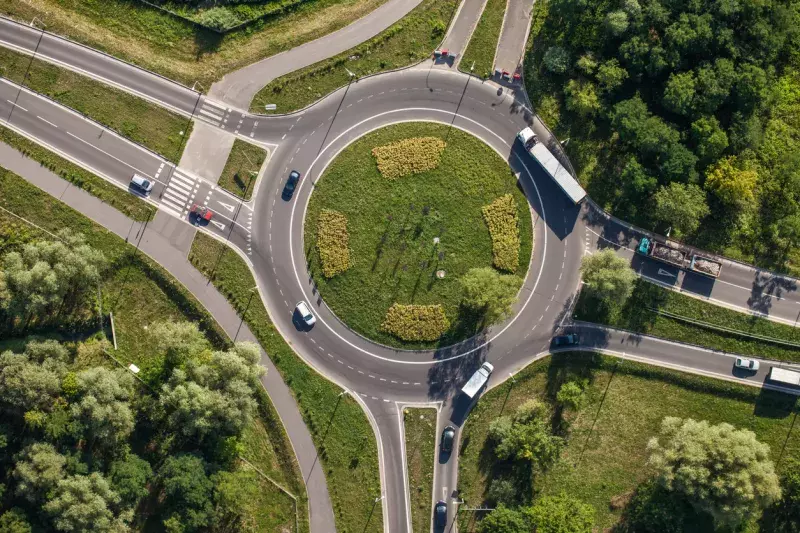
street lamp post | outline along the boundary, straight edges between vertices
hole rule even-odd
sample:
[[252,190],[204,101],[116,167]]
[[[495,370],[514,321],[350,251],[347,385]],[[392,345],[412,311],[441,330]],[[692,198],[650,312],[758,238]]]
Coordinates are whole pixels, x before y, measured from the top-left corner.
[[[321,150],[325,147],[325,143],[335,121],[337,116],[340,111],[342,106],[353,80],[358,76],[345,67],[345,69],[348,74],[349,80],[342,98],[338,106],[336,111],[333,116],[330,124],[328,128],[321,144],[318,150],[318,155],[323,151]],[[314,183],[312,180],[312,185]]]

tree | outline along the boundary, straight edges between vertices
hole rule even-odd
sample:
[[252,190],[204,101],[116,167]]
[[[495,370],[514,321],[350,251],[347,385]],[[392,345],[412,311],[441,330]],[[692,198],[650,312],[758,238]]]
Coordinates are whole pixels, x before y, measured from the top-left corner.
[[755,170],[744,170],[737,168],[737,158],[733,156],[722,159],[709,169],[706,175],[706,188],[716,194],[724,204],[741,209],[753,204],[755,200],[755,191],[758,175]]
[[735,83],[735,89],[736,101],[741,111],[750,112],[759,108],[766,99],[768,95],[768,85],[767,76],[765,72],[761,67],[751,64],[746,63],[739,66],[738,73],[738,78]]
[[709,114],[714,113],[728,98],[735,79],[735,69],[732,61],[726,58],[717,58],[713,65],[706,63],[696,69],[696,84],[695,107],[698,111]]
[[[46,411],[50,409],[54,400],[61,391],[61,379],[66,371],[66,366],[62,360],[55,358],[37,359],[35,352],[33,360],[29,352],[21,354],[16,354],[10,351],[0,354],[0,402],[12,407],[23,413],[31,410]],[[30,343],[31,349],[38,349],[36,343]],[[48,341],[48,345],[57,344],[55,341]]]
[[167,520],[174,524],[180,524],[187,533],[197,530],[209,524],[213,511],[212,503],[213,483],[206,473],[206,464],[204,460],[196,455],[186,454],[167,457],[158,474],[160,484],[164,492]]
[[134,379],[130,373],[121,369],[109,370],[102,367],[92,367],[77,374],[79,398],[71,407],[73,416],[83,425],[90,439],[99,441],[103,446],[110,448],[121,441],[127,439],[134,427],[134,416],[129,404],[133,393]]
[[13,508],[0,515],[0,531],[7,533],[31,533],[32,529],[27,519],[23,510],[18,508]]
[[595,511],[593,507],[562,493],[560,496],[546,496],[539,498],[531,508],[525,511],[525,515],[533,529],[537,533],[589,533],[593,532]]
[[679,142],[673,142],[665,141],[660,150],[660,157],[659,170],[664,182],[670,183],[674,181],[687,182],[696,182],[698,175],[696,168],[697,158],[688,148]]
[[785,467],[780,479],[780,483],[782,490],[782,497],[764,513],[766,527],[761,526],[761,530],[776,533],[800,533],[800,464],[796,461],[790,461]]
[[500,504],[479,523],[479,533],[527,533],[530,531],[522,514],[518,511],[506,507],[502,504]]
[[495,455],[501,460],[513,460],[530,462],[541,468],[546,468],[557,458],[563,443],[562,439],[551,434],[544,406],[539,402],[535,400],[524,403],[518,408],[513,418],[509,417],[499,417],[490,424],[489,437],[494,444]]
[[577,68],[587,75],[590,75],[594,73],[598,67],[598,63],[596,59],[592,53],[588,53],[581,56],[576,63]]
[[570,56],[568,51],[561,47],[554,45],[549,48],[544,54],[543,61],[546,68],[550,71],[557,74],[563,74],[568,70],[570,63]]
[[667,417],[662,422],[660,436],[652,438],[648,444],[650,455],[648,462],[655,470],[658,479],[667,489],[685,494],[695,507],[711,514],[720,525],[735,526],[778,499],[781,494],[778,478],[771,460],[769,446],[756,440],[755,434],[748,430],[739,430],[726,423],[712,425],[705,421]]
[[208,350],[210,346],[205,336],[199,329],[196,323],[184,321],[166,321],[153,324],[148,335],[156,342],[156,350],[165,355],[169,369],[181,365],[186,361],[199,356]]
[[608,13],[605,20],[606,27],[611,35],[615,37],[618,37],[622,35],[627,31],[630,24],[627,11],[617,10]]
[[95,472],[88,475],[75,475],[60,481],[54,492],[54,497],[43,506],[44,510],[52,516],[55,528],[61,531],[91,531],[104,532],[119,531],[124,522],[114,516],[111,508],[119,502],[119,497],[110,487],[107,481],[101,474]]
[[575,381],[570,381],[563,384],[559,389],[556,396],[557,401],[562,405],[573,410],[579,410],[585,400],[584,391],[584,387],[579,383]]
[[109,469],[109,477],[113,490],[120,496],[121,502],[124,506],[132,509],[136,508],[140,500],[149,494],[146,486],[153,473],[149,463],[137,456],[129,453],[124,459],[117,460],[111,463]]
[[693,72],[690,71],[676,74],[671,74],[668,81],[664,92],[663,103],[666,108],[676,113],[687,116],[692,113],[696,90],[696,80]]
[[626,260],[619,256],[611,249],[605,249],[590,255],[584,256],[581,265],[581,272],[586,286],[601,299],[610,302],[622,303],[630,296],[637,276]]
[[665,224],[669,224],[678,234],[689,234],[694,232],[699,225],[701,219],[710,213],[703,191],[697,186],[693,184],[686,185],[674,182],[665,187],[663,185],[654,196],[654,215],[657,220]]
[[601,88],[605,92],[611,92],[617,89],[625,82],[628,77],[628,73],[624,68],[620,66],[619,62],[616,58],[612,58],[598,67],[596,76]]
[[50,491],[65,477],[66,458],[55,450],[51,444],[45,443],[35,443],[26,447],[20,454],[13,472],[13,476],[16,481],[16,493],[23,498],[32,503],[44,500]]
[[488,325],[496,323],[511,315],[513,302],[515,302],[520,283],[519,277],[511,275],[502,275],[491,267],[470,269],[460,280],[464,293],[464,304],[469,307],[483,314],[484,323]]
[[595,86],[590,81],[581,81],[574,79],[569,80],[564,89],[566,100],[566,107],[577,114],[586,117],[594,115],[600,108],[600,103]]
[[513,505],[519,501],[519,490],[512,479],[499,477],[496,477],[491,480],[487,493],[487,500],[494,505],[502,504],[507,505]]
[[719,122],[715,117],[702,117],[691,124],[691,135],[696,147],[695,151],[699,158],[706,163],[717,160],[728,146],[728,138],[726,134],[720,126]]
[[259,497],[259,486],[256,473],[251,470],[238,470],[232,472],[222,471],[214,476],[215,486],[215,523],[221,530],[249,532],[256,533],[258,529],[257,525],[243,519],[248,516],[248,504]]

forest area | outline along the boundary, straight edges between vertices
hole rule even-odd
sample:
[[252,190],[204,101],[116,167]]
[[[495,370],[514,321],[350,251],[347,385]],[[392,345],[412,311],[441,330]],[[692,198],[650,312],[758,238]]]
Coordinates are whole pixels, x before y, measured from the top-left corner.
[[535,3],[525,81],[534,109],[561,140],[582,184],[601,207],[635,224],[733,258],[792,273],[800,272],[800,2],[794,0],[548,0]]

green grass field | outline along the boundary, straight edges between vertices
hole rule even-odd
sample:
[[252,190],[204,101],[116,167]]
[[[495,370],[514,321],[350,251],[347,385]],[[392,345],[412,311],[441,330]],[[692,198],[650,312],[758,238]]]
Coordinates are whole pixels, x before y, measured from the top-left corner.
[[47,25],[47,30],[99,49],[189,85],[199,80],[206,90],[226,73],[295,47],[341,28],[376,9],[386,0],[318,0],[302,3],[286,14],[225,36],[198,29],[191,23],[165,14],[133,0],[27,0],[0,3],[0,13],[28,23],[36,16]]
[[[150,324],[166,320],[185,320],[197,322],[215,348],[223,348],[231,342],[223,331],[200,303],[176,280],[162,268],[141,254],[135,255],[133,246],[7,170],[0,168],[0,206],[52,233],[66,227],[83,234],[91,245],[104,253],[112,267],[101,285],[104,312],[113,311],[118,348],[112,355],[123,364],[134,363],[142,369],[141,376],[145,377],[156,362],[153,358],[154,341],[146,332]],[[267,395],[259,394],[259,417],[255,419],[243,438],[244,456],[299,497],[301,514],[301,532],[308,530],[304,485],[288,438]],[[253,522],[263,526],[260,531],[294,531],[295,515],[294,505],[290,498],[274,486],[254,476],[253,482],[259,484],[251,492],[259,494],[260,502],[253,502],[251,509]],[[51,238],[43,231],[22,221],[5,211],[0,211],[0,252],[34,239]],[[92,360],[78,358],[78,365],[100,364],[113,365],[110,359],[95,353]],[[7,339],[0,343],[0,348],[18,348],[25,342],[20,339]],[[57,331],[44,336],[62,338]]]
[[499,39],[507,4],[507,0],[488,0],[480,19],[471,37],[466,50],[459,64],[459,69],[468,73],[472,67],[473,74],[486,78],[493,76],[494,59]]
[[264,106],[268,104],[277,104],[276,113],[286,113],[304,108],[337,89],[348,84],[349,76],[347,70],[360,77],[406,66],[428,57],[440,42],[458,3],[454,0],[423,0],[421,4],[400,21],[372,39],[336,56],[275,79],[258,93],[251,104],[251,112],[265,113]]
[[155,214],[155,208],[141,199],[72,163],[5,127],[0,124],[0,141],[18,150],[30,158],[38,162],[74,185],[86,191],[119,210],[132,219],[143,222],[152,219]]
[[[258,146],[236,139],[230,152],[226,164],[218,181],[219,186],[238,197],[248,200],[252,197],[256,184],[257,175],[268,154],[266,150]],[[255,178],[252,172],[256,173]]]
[[183,138],[191,134],[192,124],[185,118],[162,107],[89,78],[38,59],[31,61],[32,57],[0,47],[0,75],[20,84],[27,73],[24,85],[32,90],[45,95],[60,103],[72,108],[124,136],[152,150],[175,163],[180,160],[183,147]]
[[[458,279],[472,267],[492,266],[492,243],[480,209],[505,193],[511,193],[517,202],[520,224],[520,266],[516,274],[524,279],[532,249],[531,217],[527,202],[507,164],[489,147],[466,133],[437,124],[414,123],[387,127],[361,138],[340,153],[317,183],[306,213],[304,244],[312,273],[321,295],[336,315],[356,331],[380,343],[406,348],[444,346],[471,336],[480,330],[480,318],[461,307],[463,289]],[[433,136],[448,140],[439,167],[431,171],[389,180],[379,174],[371,149],[403,138]],[[442,304],[451,326],[437,343],[404,342],[380,329],[387,311],[394,302],[425,305]],[[321,209],[331,209],[344,213],[348,219],[351,266],[347,271],[330,279],[322,277],[319,256],[316,248],[317,220]],[[438,269],[447,271],[443,280],[434,278]],[[440,245],[434,246],[433,237],[440,237]]]
[[[259,297],[251,298],[250,288],[255,286],[255,281],[245,262],[235,253],[214,239],[198,232],[191,250],[190,259],[195,266],[210,278],[213,284],[236,308],[272,359],[287,384],[292,390],[316,445],[325,474],[339,531],[376,533],[383,530],[381,506],[372,504],[380,494],[380,482],[376,441],[371,426],[359,405],[349,397],[339,397],[340,389],[310,368],[298,357],[276,329]],[[217,258],[224,249],[224,254],[217,265]]]
[[408,484],[410,495],[411,520],[413,533],[428,533],[431,527],[433,472],[437,451],[435,447],[436,437],[436,410],[432,408],[405,408],[404,413],[404,421],[408,477]]
[[574,315],[576,319],[594,322],[673,340],[681,341],[714,349],[777,360],[800,361],[800,349],[748,338],[695,325],[656,313],[653,308],[717,326],[747,333],[800,344],[800,330],[791,326],[770,321],[766,319],[720,307],[661,287],[643,280],[638,280],[632,296],[620,310],[605,311],[586,291],[581,294]]
[[[587,401],[581,410],[568,418],[571,423],[567,444],[556,464],[544,474],[532,477],[520,494],[524,503],[539,495],[556,495],[564,492],[593,506],[596,511],[596,525],[601,531],[611,527],[619,520],[621,511],[610,508],[612,498],[626,495],[649,477],[646,447],[648,439],[658,433],[661,420],[667,416],[707,420],[713,423],[727,422],[737,427],[753,430],[760,441],[769,444],[774,462],[782,456],[783,465],[788,458],[800,458],[800,433],[791,429],[798,409],[796,397],[639,364],[593,354],[572,353],[549,357],[532,364],[515,376],[515,383],[507,382],[485,394],[471,413],[464,427],[459,468],[459,487],[462,496],[472,507],[482,502],[490,480],[507,472],[509,467],[496,463],[486,441],[490,421],[502,414],[508,414],[531,396],[550,401],[560,385],[574,376],[588,377]],[[474,532],[478,516],[463,511],[460,515],[461,532]],[[758,531],[757,525],[751,524],[746,531]]]

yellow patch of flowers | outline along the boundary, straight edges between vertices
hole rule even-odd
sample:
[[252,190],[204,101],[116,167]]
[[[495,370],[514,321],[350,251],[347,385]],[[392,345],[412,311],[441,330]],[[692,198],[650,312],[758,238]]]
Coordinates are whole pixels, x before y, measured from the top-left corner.
[[517,270],[519,263],[519,252],[520,246],[519,225],[516,201],[510,193],[498,198],[488,205],[482,208],[483,216],[489,230],[492,241],[493,264],[497,269],[513,273]]
[[407,305],[395,303],[388,311],[382,326],[383,330],[405,341],[436,341],[450,327],[450,323],[445,314],[442,305]]
[[326,278],[330,278],[348,269],[350,264],[349,235],[347,229],[347,219],[345,215],[334,210],[323,209],[320,213],[318,223],[317,247],[320,257],[323,273]]
[[394,143],[373,148],[372,153],[376,160],[379,171],[385,178],[393,180],[406,175],[419,173],[434,169],[440,164],[441,156],[446,144],[443,140],[435,137],[418,137],[400,140]]

